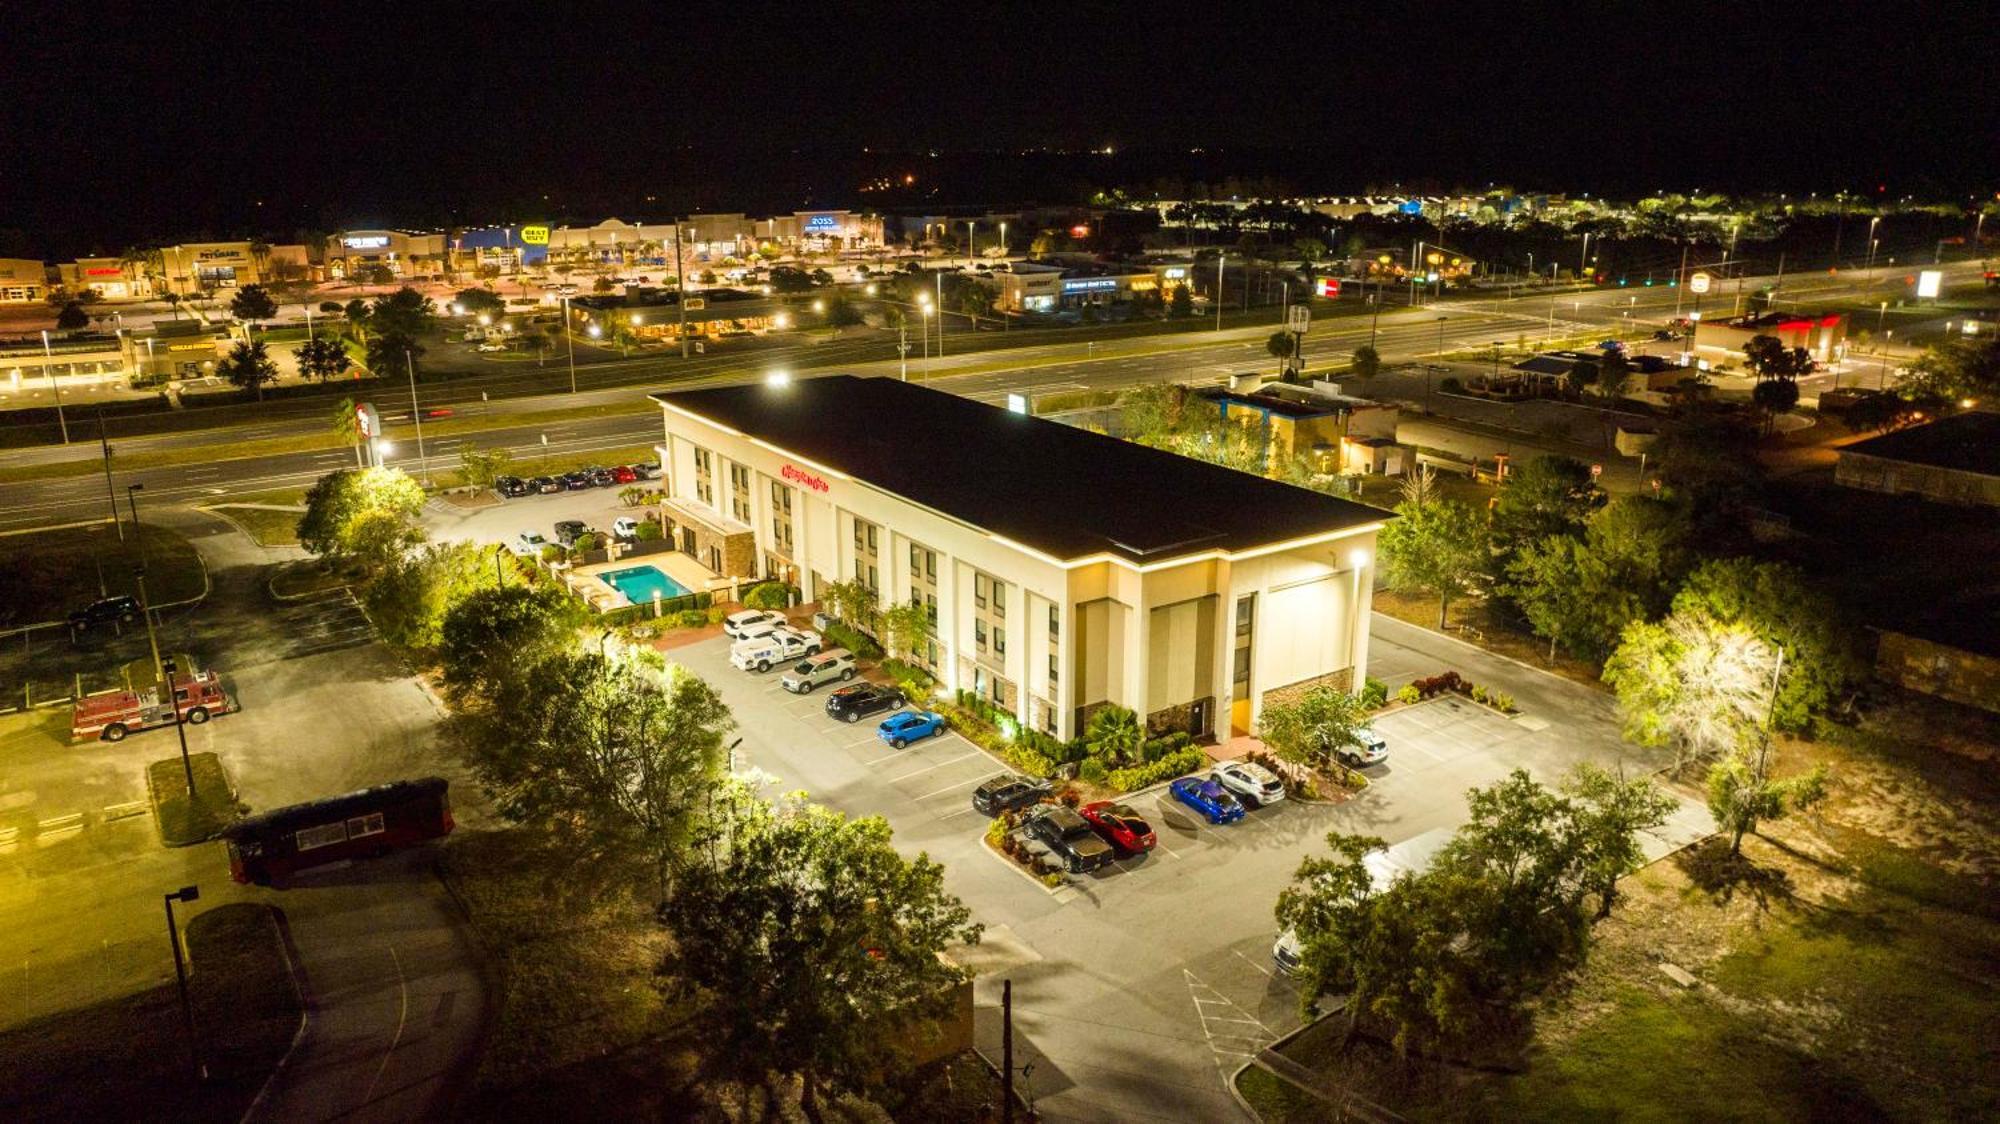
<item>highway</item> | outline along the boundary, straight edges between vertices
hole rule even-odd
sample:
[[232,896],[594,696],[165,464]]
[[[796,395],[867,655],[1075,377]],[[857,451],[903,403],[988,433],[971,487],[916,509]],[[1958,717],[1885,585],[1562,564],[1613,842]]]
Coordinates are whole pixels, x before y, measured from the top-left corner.
[[[770,370],[788,370],[798,377],[844,372],[895,377],[901,370],[890,343],[876,339],[795,344],[724,356],[603,358],[577,367],[578,394],[549,393],[480,400],[497,389],[495,380],[533,380],[538,387],[568,382],[567,365],[558,359],[539,369],[516,362],[524,370],[418,386],[420,409],[451,409],[453,425],[492,418],[495,427],[460,435],[430,435],[424,443],[425,461],[439,474],[454,467],[462,444],[505,449],[526,466],[543,454],[571,455],[650,442],[660,423],[642,397],[648,390],[707,386],[757,379]],[[95,466],[99,447],[90,440],[0,452],[0,469],[72,462],[73,475],[0,484],[0,531],[107,518],[111,491],[144,483],[143,504],[200,503],[236,494],[304,485],[355,460],[346,448],[241,456],[243,442],[318,435],[327,431],[327,401],[274,403],[250,424],[116,439],[111,488]],[[1231,374],[1272,369],[1265,343],[1275,323],[1247,327],[1053,343],[955,353],[949,336],[945,358],[912,356],[907,371],[943,390],[998,404],[1010,394],[1116,389],[1158,381],[1215,382]],[[1675,315],[1677,291],[1657,288],[1588,290],[1461,300],[1410,308],[1390,307],[1379,316],[1326,317],[1307,335],[1305,357],[1309,370],[1343,363],[1372,337],[1386,366],[1543,335],[1645,330]],[[1791,301],[1860,301],[1901,288],[1901,278],[1848,275],[1788,277],[1783,291]],[[390,419],[391,463],[417,474],[421,467],[408,405],[383,392],[379,404]],[[208,450],[196,463],[123,470],[117,457],[168,450]],[[630,412],[594,417],[549,417],[554,412],[590,406]],[[1733,295],[1711,292],[1704,307],[1714,309]],[[1768,279],[1746,279],[1746,294]],[[505,425],[507,415],[522,415],[522,425]],[[1683,311],[1692,308],[1692,296],[1680,294]]]

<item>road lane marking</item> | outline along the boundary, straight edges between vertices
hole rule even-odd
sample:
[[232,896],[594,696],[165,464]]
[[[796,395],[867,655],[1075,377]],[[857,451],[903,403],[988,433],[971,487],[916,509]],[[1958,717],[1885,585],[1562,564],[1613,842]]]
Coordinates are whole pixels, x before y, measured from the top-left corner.
[[974,750],[970,752],[930,765],[896,777],[888,778],[886,783],[894,784],[904,779],[909,779],[922,774],[955,762],[964,760],[976,755],[978,751]]
[[975,777],[963,782],[930,792],[914,798],[919,802],[930,798],[980,783],[986,778],[982,777]]

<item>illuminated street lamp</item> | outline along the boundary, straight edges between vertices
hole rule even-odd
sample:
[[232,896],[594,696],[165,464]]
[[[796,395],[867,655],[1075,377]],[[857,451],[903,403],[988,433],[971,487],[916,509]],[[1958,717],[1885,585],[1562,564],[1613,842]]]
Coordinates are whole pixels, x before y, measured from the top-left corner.
[[766,386],[777,388],[788,386],[792,378],[791,374],[787,371],[781,369],[768,372],[764,380]]

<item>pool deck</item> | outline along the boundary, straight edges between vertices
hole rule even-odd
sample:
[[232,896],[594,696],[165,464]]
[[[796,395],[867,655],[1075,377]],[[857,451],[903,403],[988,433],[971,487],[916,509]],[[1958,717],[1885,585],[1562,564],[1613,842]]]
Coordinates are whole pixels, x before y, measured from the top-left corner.
[[676,551],[670,551],[644,555],[633,555],[614,561],[578,567],[567,574],[567,583],[599,613],[633,604],[626,596],[603,579],[604,574],[640,567],[652,567],[689,592],[714,592],[727,589],[732,583],[713,574],[691,557]]

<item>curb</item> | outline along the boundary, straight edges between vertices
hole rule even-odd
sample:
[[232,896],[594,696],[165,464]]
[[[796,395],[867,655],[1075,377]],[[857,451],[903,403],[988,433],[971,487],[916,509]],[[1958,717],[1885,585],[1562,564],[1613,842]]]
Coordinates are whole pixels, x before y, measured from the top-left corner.
[[1590,684],[1578,682],[1515,658],[1434,629],[1412,623],[1371,608],[1371,616],[1391,620],[1431,636],[1440,638],[1562,683],[1600,693],[1609,693]]
[[280,941],[280,948],[301,1007],[299,1024],[291,1042],[239,1119],[244,1124],[256,1117],[268,1099],[279,1075],[283,1072],[306,1037],[310,1023],[310,1016],[316,1005],[316,1000],[298,957],[287,914],[281,907],[269,906]]
[[982,834],[980,845],[981,849],[1018,875],[1029,881],[1037,888],[1053,898],[1060,891],[1071,888],[1067,876],[1061,885],[1053,887],[1046,885],[1041,879],[1030,873],[1016,862],[987,843]]

